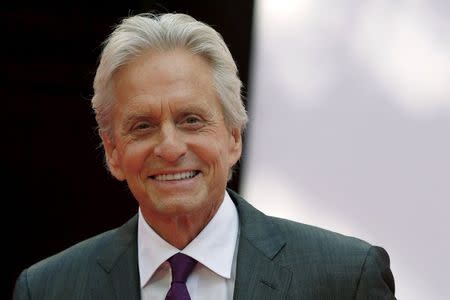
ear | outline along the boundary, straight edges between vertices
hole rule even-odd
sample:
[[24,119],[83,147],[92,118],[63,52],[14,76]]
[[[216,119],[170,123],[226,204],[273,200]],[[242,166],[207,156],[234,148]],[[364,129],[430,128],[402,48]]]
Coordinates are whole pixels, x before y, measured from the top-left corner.
[[125,180],[125,176],[121,168],[118,150],[115,144],[106,133],[102,133],[101,136],[105,153],[106,161],[106,162],[111,173],[114,177],[120,181],[121,181]]
[[230,164],[233,165],[240,159],[242,151],[242,140],[241,131],[240,129],[236,127],[237,128],[231,128],[230,143],[230,149],[229,147],[230,155],[230,160],[231,158]]

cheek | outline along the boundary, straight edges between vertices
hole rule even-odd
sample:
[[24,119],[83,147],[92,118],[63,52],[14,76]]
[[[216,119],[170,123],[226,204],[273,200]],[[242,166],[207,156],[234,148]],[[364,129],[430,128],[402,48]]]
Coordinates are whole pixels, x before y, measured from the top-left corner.
[[226,170],[232,166],[228,164],[230,159],[227,152],[228,148],[225,144],[216,139],[210,138],[199,140],[191,144],[191,148],[193,152],[198,158],[209,166],[215,169],[221,169]]
[[127,173],[133,172],[137,172],[141,170],[144,164],[148,151],[148,147],[143,143],[130,143],[123,149],[122,154],[123,152],[122,158],[123,166]]

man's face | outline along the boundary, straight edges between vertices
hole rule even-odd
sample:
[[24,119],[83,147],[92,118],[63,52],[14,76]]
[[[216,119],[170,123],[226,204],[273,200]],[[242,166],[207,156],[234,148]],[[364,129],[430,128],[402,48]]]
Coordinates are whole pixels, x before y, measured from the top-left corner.
[[222,109],[214,86],[211,68],[203,58],[181,49],[177,49],[166,53],[151,51],[147,52],[133,60],[114,75],[114,93],[116,100],[113,116],[114,131],[112,140],[105,135],[102,136],[111,172],[118,180],[126,180],[131,191],[138,201],[146,219],[155,221],[161,218],[195,214],[212,217],[222,201],[230,168],[239,159],[241,152],[241,143],[240,130],[229,128],[225,124]]

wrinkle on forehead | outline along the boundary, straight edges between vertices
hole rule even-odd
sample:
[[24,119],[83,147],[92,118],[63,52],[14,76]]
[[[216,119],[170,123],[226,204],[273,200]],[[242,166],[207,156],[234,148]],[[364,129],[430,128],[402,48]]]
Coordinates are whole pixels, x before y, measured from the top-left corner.
[[[166,52],[162,52],[153,50],[149,50],[129,61],[129,63],[121,67],[113,76],[116,87],[120,90],[120,86],[125,82],[130,90],[138,93],[142,92],[142,87],[147,86],[153,89],[161,89],[161,92],[171,88],[171,85],[177,85],[180,81],[186,83],[187,79],[191,87],[200,87],[207,83],[214,87],[213,72],[211,67],[205,58],[199,55],[191,53],[184,49],[179,48]],[[151,70],[151,74],[149,76],[149,70]]]

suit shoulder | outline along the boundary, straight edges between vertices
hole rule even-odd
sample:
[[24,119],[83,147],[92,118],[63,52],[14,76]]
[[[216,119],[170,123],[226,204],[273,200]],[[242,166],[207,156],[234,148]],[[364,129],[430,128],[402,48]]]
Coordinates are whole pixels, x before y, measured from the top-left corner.
[[251,238],[255,243],[264,244],[264,242],[256,241],[254,237],[272,242],[274,237],[279,241],[285,241],[287,249],[299,253],[306,251],[319,256],[330,255],[348,254],[354,252],[366,254],[372,245],[360,239],[342,234],[318,227],[297,222],[282,218],[266,215],[254,207],[238,194],[229,189],[227,190],[238,209],[241,222],[245,226],[244,230]]
[[314,226],[276,217],[269,217],[272,222],[286,239],[290,245],[294,246],[297,245],[303,248],[307,247],[310,250],[318,251],[318,253],[330,252],[335,254],[340,252],[351,253],[357,253],[366,254],[372,246],[371,244],[361,239]]
[[124,246],[128,245],[131,240],[135,235],[135,231],[137,227],[137,215],[118,228],[109,230],[82,241],[62,251],[42,260],[31,266],[28,270],[29,274],[52,271],[67,270],[77,269],[88,262],[91,262],[97,259],[101,255],[113,253],[118,255],[123,247],[119,247],[119,245]]
[[84,263],[95,259],[100,250],[107,245],[118,229],[113,229],[108,231],[104,232],[82,241],[70,247],[44,259],[34,264],[28,268],[28,275],[31,276],[35,274],[59,270],[73,266],[79,266],[84,264]]
[[135,233],[137,226],[137,219],[135,216],[122,226],[97,235],[80,242],[60,252],[42,260],[36,263],[21,273],[16,281],[15,291],[15,295],[21,295],[27,293],[37,299],[66,299],[66,295],[70,295],[74,293],[78,295],[84,295],[97,285],[102,283],[99,280],[105,273],[110,271],[121,257],[127,253],[134,253],[135,245]]

